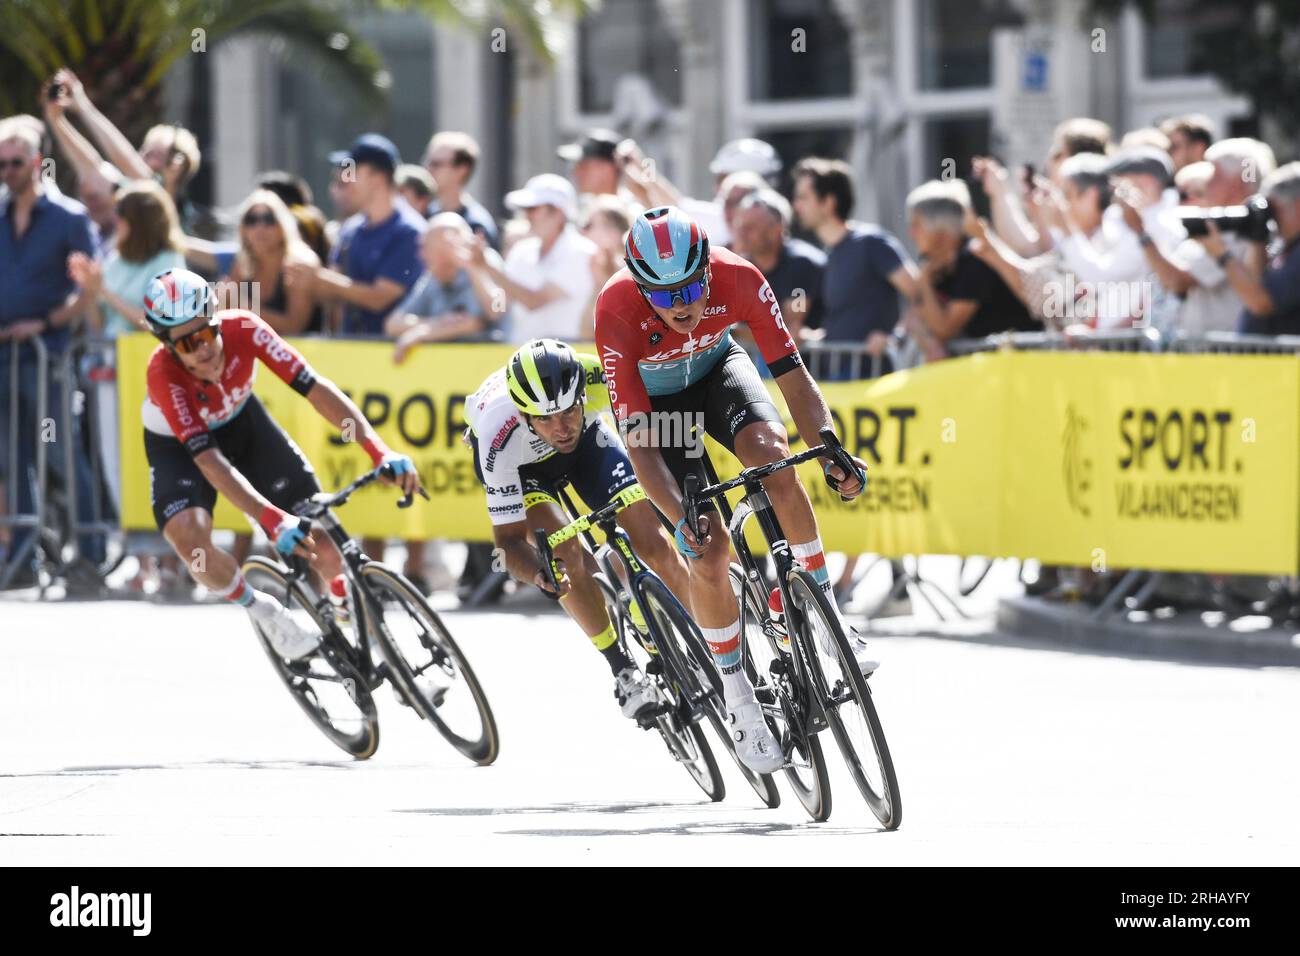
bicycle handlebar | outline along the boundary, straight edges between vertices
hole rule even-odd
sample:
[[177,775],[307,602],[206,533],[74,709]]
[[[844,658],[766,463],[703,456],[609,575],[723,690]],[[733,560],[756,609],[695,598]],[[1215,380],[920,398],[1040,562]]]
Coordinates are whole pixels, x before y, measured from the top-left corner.
[[[341,506],[346,503],[352,494],[382,477],[395,477],[390,465],[381,465],[363,474],[344,488],[333,494],[320,493],[312,498],[309,506],[304,511],[304,517],[317,517],[326,510]],[[413,496],[407,493],[396,504],[401,508],[408,508],[413,502]],[[418,493],[426,500],[430,500],[427,492],[421,487],[416,486]]]
[[779,471],[816,458],[827,457],[844,470],[847,475],[856,473],[865,481],[865,477],[840,442],[832,429],[826,428],[819,433],[822,444],[778,461],[742,470],[736,478],[701,488],[699,476],[690,473],[685,477],[683,504],[687,524],[698,540],[699,502],[723,496],[730,491],[754,481],[761,481]]
[[579,517],[549,535],[542,529],[534,529],[534,540],[540,555],[544,573],[549,583],[558,590],[558,582],[554,566],[553,548],[605,522],[612,520],[616,514],[624,508],[639,501],[647,500],[647,494],[638,483],[619,491],[605,507]]

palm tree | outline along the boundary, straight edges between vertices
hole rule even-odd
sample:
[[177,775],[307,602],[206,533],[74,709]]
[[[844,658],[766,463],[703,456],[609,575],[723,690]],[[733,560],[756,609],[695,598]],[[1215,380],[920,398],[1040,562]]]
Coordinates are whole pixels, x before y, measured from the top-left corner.
[[340,0],[3,0],[0,4],[0,115],[40,112],[39,88],[60,67],[67,66],[81,78],[89,97],[135,143],[162,113],[162,83],[170,68],[188,54],[209,50],[229,37],[258,35],[277,39],[277,56],[329,77],[360,96],[370,107],[383,108],[388,96],[382,80],[383,64],[375,49],[355,35],[347,19],[348,12],[383,9],[418,10],[444,22],[502,24],[523,36],[543,58],[550,59],[548,18],[562,14],[584,14],[598,0],[351,0],[345,3]]

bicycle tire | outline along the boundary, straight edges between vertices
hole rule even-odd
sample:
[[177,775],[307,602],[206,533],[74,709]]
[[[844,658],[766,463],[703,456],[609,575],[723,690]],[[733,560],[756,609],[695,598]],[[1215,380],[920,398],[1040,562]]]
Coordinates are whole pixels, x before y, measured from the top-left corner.
[[321,652],[313,659],[323,659],[338,675],[340,683],[360,712],[362,720],[360,730],[350,734],[335,726],[323,704],[308,681],[307,672],[311,662],[287,662],[273,650],[260,628],[253,622],[259,641],[278,675],[302,710],[331,742],[357,759],[367,759],[375,753],[379,744],[379,726],[376,706],[369,688],[352,662],[350,652],[335,644],[339,639],[298,586],[292,583],[285,569],[280,564],[263,557],[249,557],[241,569],[246,585],[270,596],[284,605],[290,593],[298,608],[308,614],[324,635]]
[[[403,576],[379,563],[366,563],[359,575],[364,586],[373,592],[368,600],[362,601],[366,632],[373,637],[387,666],[387,675],[403,698],[423,718],[432,724],[455,749],[480,765],[490,765],[499,755],[499,735],[490,704],[467,659],[436,612],[429,606],[423,594]],[[382,618],[384,594],[399,602],[406,615],[419,623],[419,642],[431,656],[428,664],[414,666],[393,636],[386,621],[371,619],[377,606]],[[478,720],[476,736],[467,736],[444,719],[446,696],[459,681],[468,688]],[[436,666],[443,675],[452,678],[445,692],[436,702],[418,682],[424,672]]]
[[[779,655],[764,631],[759,612],[766,613],[766,600],[759,604],[757,590],[750,587],[741,568],[733,564],[730,569],[732,585],[741,612],[742,642],[746,671],[759,693],[760,703],[764,703],[769,725],[791,764],[783,772],[798,801],[814,822],[823,822],[829,818],[832,806],[832,799],[828,768],[817,736],[791,730],[790,718],[796,709],[785,692],[778,688],[768,664]],[[770,712],[769,707],[778,707],[783,715],[779,723]],[[797,752],[802,768],[796,764],[792,749]]]
[[[703,792],[715,803],[725,798],[725,785],[712,750],[698,723],[685,721],[690,698],[703,699],[708,692],[689,663],[689,645],[685,648],[673,636],[674,632],[686,641],[691,627],[690,618],[664,583],[652,574],[636,580],[637,596],[664,669],[664,684],[669,693],[677,696],[669,713],[656,719],[666,744]],[[673,738],[681,740],[688,735],[699,757],[695,762],[682,758],[690,748],[674,749]]]
[[[815,660],[814,680],[840,751],[860,792],[875,816],[886,830],[895,830],[901,824],[902,804],[892,757],[867,682],[861,675],[846,636],[820,585],[810,573],[801,569],[792,569],[787,580],[792,602],[798,610],[798,624],[809,658]],[[834,641],[840,676],[832,686],[821,666],[816,636],[812,633],[811,618],[817,618]],[[880,772],[879,786],[868,779],[859,750],[866,740],[870,741],[874,761]],[[865,741],[853,741],[849,722],[860,720],[867,732]],[[845,713],[850,704],[857,714]]]

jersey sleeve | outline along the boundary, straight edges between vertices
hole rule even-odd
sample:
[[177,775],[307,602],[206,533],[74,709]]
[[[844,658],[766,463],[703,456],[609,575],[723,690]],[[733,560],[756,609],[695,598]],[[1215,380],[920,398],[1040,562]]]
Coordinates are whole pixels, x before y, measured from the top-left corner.
[[212,437],[207,425],[200,415],[190,389],[181,379],[181,374],[173,374],[167,359],[163,357],[150,362],[147,370],[146,383],[148,398],[162,413],[177,440],[181,442],[193,457],[213,446]]
[[597,299],[595,310],[595,339],[611,408],[616,418],[621,421],[634,414],[648,415],[651,410],[650,402],[638,365],[640,354],[640,343],[634,325],[623,318],[618,303],[618,287],[608,285]]
[[802,364],[802,358],[787,327],[777,298],[768,281],[756,267],[749,263],[737,264],[737,281],[736,298],[739,304],[741,318],[748,326],[762,355],[775,379]]
[[[252,313],[245,313],[238,316],[238,334],[246,336],[254,355],[288,386],[305,396],[316,382],[316,374],[299,352],[285,340],[261,318]],[[226,328],[223,323],[223,335]]]
[[520,431],[524,428],[516,416],[511,416],[493,431],[478,435],[477,445],[478,465],[485,489],[487,510],[491,524],[495,526],[523,521],[525,517],[525,505],[519,468],[519,443],[525,440]]

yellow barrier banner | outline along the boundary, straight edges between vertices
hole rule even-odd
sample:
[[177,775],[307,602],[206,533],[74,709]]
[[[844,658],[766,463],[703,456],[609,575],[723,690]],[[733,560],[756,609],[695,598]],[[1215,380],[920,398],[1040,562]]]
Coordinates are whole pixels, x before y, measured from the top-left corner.
[[1032,556],[1049,562],[1101,568],[1138,568],[1215,573],[1296,574],[1300,509],[1300,360],[1286,355],[1210,355],[1026,352],[1001,355],[1008,425],[1001,451],[1001,554]]
[[[1014,556],[1070,565],[1234,573],[1296,574],[1300,542],[1300,362],[1289,356],[1199,355],[1002,351],[949,360],[867,382],[826,383],[821,386],[845,447],[868,463],[869,488],[858,500],[844,504],[826,485],[815,462],[800,467],[828,549],[850,553]],[[465,398],[512,353],[507,345],[453,345],[416,349],[398,366],[389,343],[302,338],[294,342],[314,368],[349,394],[391,447],[411,455],[433,500],[399,511],[394,490],[375,486],[360,493],[340,515],[351,534],[413,539],[491,540],[491,531],[469,449],[462,444]],[[323,489],[336,490],[370,467],[367,455],[321,418],[308,402],[264,369],[256,383],[256,394],[313,463]],[[153,529],[139,412],[144,395],[144,370],[155,341],[143,335],[120,339],[118,373],[123,479],[123,527]],[[245,530],[249,523],[223,500],[215,516],[219,527]],[[710,442],[710,454],[723,478],[738,473],[736,460]],[[775,382],[768,383],[779,408],[785,409]]]

